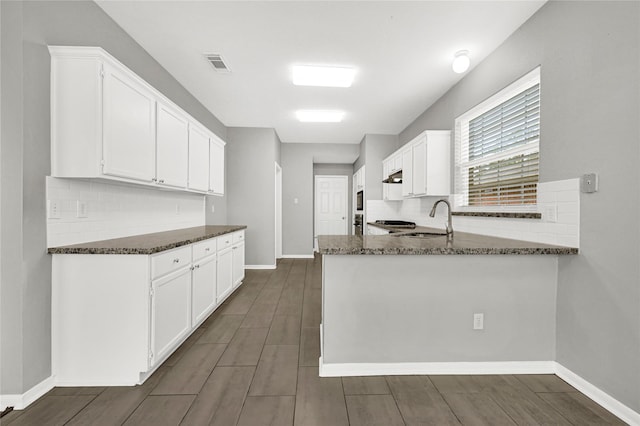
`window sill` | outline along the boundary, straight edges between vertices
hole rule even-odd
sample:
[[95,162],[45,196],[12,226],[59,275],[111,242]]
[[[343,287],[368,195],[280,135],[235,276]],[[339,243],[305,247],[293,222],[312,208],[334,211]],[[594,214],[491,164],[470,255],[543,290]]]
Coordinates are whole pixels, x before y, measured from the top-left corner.
[[460,211],[458,212],[452,212],[453,217],[454,216],[483,217],[501,218],[522,219],[541,219],[542,217],[541,213],[533,212],[520,213],[512,212],[475,212],[471,211],[465,212]]

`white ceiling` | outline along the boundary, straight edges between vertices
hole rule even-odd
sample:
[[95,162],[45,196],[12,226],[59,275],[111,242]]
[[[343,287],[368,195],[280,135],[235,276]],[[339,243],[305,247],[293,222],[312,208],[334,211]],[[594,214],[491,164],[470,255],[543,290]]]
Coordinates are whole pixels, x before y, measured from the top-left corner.
[[[469,50],[473,68],[543,5],[545,1],[355,1],[302,1],[290,2],[268,1],[98,1],[98,5],[143,47],[207,108],[227,126],[275,128],[283,142],[314,143],[359,143],[365,133],[398,134],[463,76],[452,72],[451,63],[454,53],[464,49]],[[295,87],[291,82],[291,67],[296,64],[354,66],[357,74],[352,88]],[[336,124],[298,123],[293,112],[298,109],[341,109],[347,112],[344,121]],[[203,57],[204,53],[221,53],[232,72],[219,75]]]

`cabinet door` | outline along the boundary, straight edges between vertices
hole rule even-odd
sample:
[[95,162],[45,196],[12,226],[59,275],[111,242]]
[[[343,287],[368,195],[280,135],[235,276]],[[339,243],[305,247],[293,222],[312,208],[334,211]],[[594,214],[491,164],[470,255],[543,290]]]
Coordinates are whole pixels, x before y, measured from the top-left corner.
[[157,107],[157,137],[156,178],[158,184],[183,188],[187,187],[188,169],[188,122],[186,118],[178,112],[162,103],[158,102]]
[[151,92],[134,79],[105,64],[104,68],[103,117],[103,174],[143,181],[151,182],[155,175],[155,100]]
[[189,157],[188,188],[199,191],[207,192],[209,187],[209,139],[206,133],[195,126],[189,125]]
[[413,145],[413,180],[412,184],[413,190],[413,195],[417,196],[420,195],[425,195],[427,191],[427,172],[426,168],[427,160],[427,150],[426,137],[423,137]]
[[450,176],[451,172],[450,153],[450,134],[448,133],[433,135],[435,136],[428,135],[427,144],[427,195],[435,195],[440,196],[445,195],[449,195],[451,191],[451,180]]
[[177,346],[181,339],[191,331],[191,268],[184,268],[161,279],[152,281],[151,312],[151,343],[150,366],[154,365]]
[[391,169],[393,173],[397,171],[402,170],[403,166],[402,154],[398,154],[393,157],[393,165]]
[[217,271],[216,256],[214,255],[205,258],[193,265],[192,280],[192,324],[195,325],[203,321],[216,306],[216,285]]
[[394,160],[390,159],[383,162],[383,179],[387,179],[392,172],[393,161]]
[[218,252],[217,282],[217,288],[216,295],[217,304],[220,304],[230,293],[233,287],[233,247],[229,247]]
[[409,147],[402,152],[403,177],[402,188],[402,195],[406,197],[413,195],[413,156],[412,149],[413,148]]
[[232,259],[232,279],[234,288],[238,287],[244,278],[245,274],[244,264],[245,262],[245,244],[243,241],[242,243],[234,245],[232,249],[233,256]]
[[210,144],[209,175],[209,191],[215,194],[224,195],[225,162],[225,156],[224,145],[212,138]]

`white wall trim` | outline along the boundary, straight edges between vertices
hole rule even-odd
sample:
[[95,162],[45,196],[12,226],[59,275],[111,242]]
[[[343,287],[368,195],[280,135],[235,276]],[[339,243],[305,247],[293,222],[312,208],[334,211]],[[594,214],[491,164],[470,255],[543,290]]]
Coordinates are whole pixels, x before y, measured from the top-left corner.
[[319,369],[321,377],[396,375],[415,375],[426,374],[430,375],[453,374],[463,375],[470,374],[555,374],[555,363],[551,361],[521,361],[499,362],[425,362],[403,363],[336,363],[324,364],[321,356]]
[[37,384],[23,394],[12,394],[0,395],[0,410],[4,410],[8,407],[12,407],[17,410],[22,410],[34,402],[52,389],[55,385],[55,376],[51,376]]
[[324,377],[395,375],[416,375],[421,374],[430,375],[451,374],[455,375],[510,374],[555,374],[582,393],[628,424],[640,426],[640,414],[570,370],[555,361],[518,361],[496,362],[428,362],[406,363],[333,363],[325,364],[320,356],[319,363],[319,376]]
[[248,269],[276,269],[276,265],[275,264],[273,265],[245,265],[245,270]]
[[293,258],[291,259],[304,258],[302,259],[310,258],[310,259],[314,258],[314,255],[312,254],[285,254],[287,255],[283,255],[282,258]]
[[565,381],[585,395],[625,422],[631,425],[640,425],[640,414],[603,391],[586,380],[560,364],[556,362],[556,375]]

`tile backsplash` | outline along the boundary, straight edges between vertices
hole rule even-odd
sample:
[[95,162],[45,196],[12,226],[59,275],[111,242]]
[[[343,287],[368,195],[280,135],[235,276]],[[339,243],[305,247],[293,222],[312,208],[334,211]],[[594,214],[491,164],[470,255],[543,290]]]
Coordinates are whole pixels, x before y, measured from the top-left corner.
[[[74,179],[46,177],[47,205],[47,246],[52,247],[86,242],[205,225],[205,199],[203,195],[138,187],[131,185]],[[57,209],[59,218],[51,218],[51,208]],[[78,203],[86,205],[85,213],[78,207]]]
[[[575,247],[579,247],[580,213],[580,199],[579,178],[559,181],[542,183],[538,183],[538,212],[542,213],[542,219],[518,219],[453,216],[453,230],[544,243]],[[394,219],[412,221],[419,225],[424,226],[443,228],[446,221],[446,208],[439,206],[435,218],[430,218],[428,214],[433,204],[439,197],[423,197],[398,201],[369,200],[366,207],[367,221],[371,222],[380,219]]]

